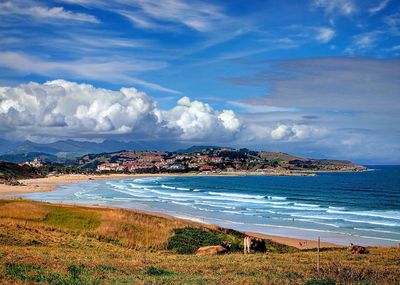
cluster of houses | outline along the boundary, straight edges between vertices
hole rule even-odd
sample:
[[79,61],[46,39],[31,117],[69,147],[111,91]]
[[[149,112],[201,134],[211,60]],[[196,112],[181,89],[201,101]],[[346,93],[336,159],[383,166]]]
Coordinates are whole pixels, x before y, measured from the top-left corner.
[[34,168],[38,168],[43,166],[44,165],[43,161],[39,158],[36,158],[32,159],[32,160],[21,163],[18,164],[21,166],[26,165],[30,166]]
[[158,152],[146,153],[125,152],[118,154],[117,158],[111,159],[114,161],[100,162],[97,166],[97,171],[128,172],[146,172],[150,171],[161,172],[176,172],[193,170],[207,172],[217,171],[219,169],[218,165],[223,163],[223,158],[218,156],[213,156],[198,154],[175,154]]

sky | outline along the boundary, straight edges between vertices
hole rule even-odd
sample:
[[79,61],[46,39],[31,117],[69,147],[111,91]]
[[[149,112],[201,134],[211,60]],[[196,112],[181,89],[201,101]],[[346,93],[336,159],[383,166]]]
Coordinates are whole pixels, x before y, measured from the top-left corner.
[[400,2],[395,0],[221,1],[147,0],[59,0],[49,1],[27,0],[0,0],[0,132],[3,139],[22,141],[27,139],[37,142],[49,142],[64,139],[99,141],[103,139],[173,141],[189,144],[212,144],[287,152],[308,157],[347,159],[362,163],[400,164]]

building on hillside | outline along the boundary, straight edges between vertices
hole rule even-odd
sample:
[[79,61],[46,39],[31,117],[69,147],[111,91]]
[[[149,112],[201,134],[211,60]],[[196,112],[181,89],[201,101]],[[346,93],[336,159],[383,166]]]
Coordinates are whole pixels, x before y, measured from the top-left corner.
[[38,168],[44,165],[44,164],[40,158],[34,158],[33,160],[24,162],[24,163],[21,164],[24,165],[28,165],[35,168]]
[[123,166],[125,166],[128,171],[131,172],[135,172],[139,170],[148,170],[153,168],[156,166],[152,163],[148,163],[139,161],[135,161],[135,162],[124,163]]
[[111,163],[106,162],[99,164],[97,167],[97,171],[117,171],[117,169],[119,166],[119,164],[117,163]]
[[180,161],[185,160],[190,160],[192,157],[189,155],[177,155],[175,158],[178,160],[182,160]]
[[200,155],[195,158],[198,163],[206,163],[210,162],[210,157],[206,155]]
[[174,164],[173,164],[167,167],[168,170],[173,171],[183,171],[187,170],[187,168],[184,164],[176,163]]
[[116,167],[116,171],[121,172],[128,170],[127,169],[127,167],[122,164],[119,164],[117,168]]
[[163,161],[163,157],[160,155],[146,155],[141,157],[137,160],[144,162],[158,162]]
[[203,165],[199,167],[199,171],[205,172],[209,172],[214,171],[217,169],[215,166],[207,165]]
[[211,157],[210,161],[214,163],[222,163],[223,159],[224,158],[220,157],[216,156],[217,157]]
[[161,169],[166,169],[168,166],[170,164],[165,161],[161,161],[159,162],[155,162],[154,165],[156,168],[160,170]]

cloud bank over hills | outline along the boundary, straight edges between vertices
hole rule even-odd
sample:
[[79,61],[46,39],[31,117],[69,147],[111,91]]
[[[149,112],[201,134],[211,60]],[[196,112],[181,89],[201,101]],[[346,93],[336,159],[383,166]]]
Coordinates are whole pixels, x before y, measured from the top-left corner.
[[241,123],[232,110],[215,110],[208,104],[196,100],[192,101],[187,97],[182,97],[172,109],[162,110],[158,108],[156,100],[145,93],[133,88],[122,88],[118,91],[95,87],[89,84],[81,84],[64,80],[53,80],[41,84],[33,82],[12,87],[0,87],[0,129],[6,137],[46,139],[75,138],[105,138],[111,136],[115,136],[123,138],[154,138],[192,140],[203,140],[213,138],[221,141],[230,140],[240,131]]

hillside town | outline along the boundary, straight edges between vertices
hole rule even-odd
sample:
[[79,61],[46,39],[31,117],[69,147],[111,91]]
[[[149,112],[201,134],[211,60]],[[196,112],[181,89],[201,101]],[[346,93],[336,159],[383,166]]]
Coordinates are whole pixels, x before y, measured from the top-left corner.
[[173,152],[153,151],[124,151],[87,154],[70,160],[64,163],[46,160],[44,156],[20,161],[16,164],[8,161],[0,161],[0,182],[15,183],[17,179],[41,177],[63,174],[89,174],[128,173],[187,173],[233,175],[262,175],[285,176],[315,176],[315,172],[334,171],[365,171],[366,167],[357,165],[349,161],[341,160],[313,159],[304,158],[281,152],[257,151],[246,149],[236,149],[228,147],[206,146],[194,146],[186,149]]
[[181,172],[188,172],[193,171],[211,173],[227,172],[230,173],[240,172],[255,173],[272,173],[286,175],[294,172],[305,171],[361,171],[366,169],[362,166],[358,166],[353,163],[348,161],[330,160],[306,159],[279,152],[258,152],[245,149],[236,149],[225,147],[200,147],[181,152],[138,151],[127,151],[94,155],[86,155],[77,160],[77,166],[85,168],[89,167],[94,168],[99,172],[121,172],[144,173]]

